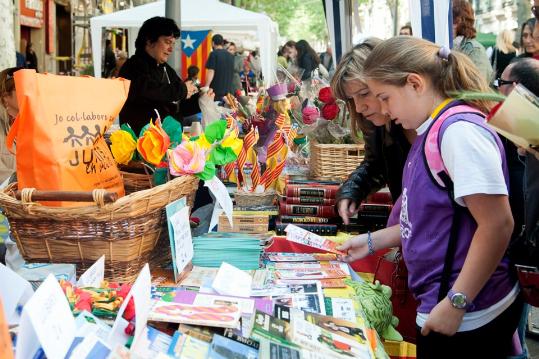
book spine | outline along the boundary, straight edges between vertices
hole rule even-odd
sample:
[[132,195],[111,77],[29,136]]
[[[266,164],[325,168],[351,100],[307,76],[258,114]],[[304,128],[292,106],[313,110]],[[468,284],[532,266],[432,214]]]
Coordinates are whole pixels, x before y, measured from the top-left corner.
[[321,187],[311,186],[289,185],[286,188],[286,197],[318,197],[330,199],[335,197],[338,190],[340,186],[319,186]]
[[246,345],[257,350],[259,350],[259,343],[256,341],[245,337],[239,336],[232,331],[233,330],[226,329],[224,333],[224,337],[245,345]]
[[[261,215],[237,215],[233,214],[232,219],[233,219],[233,223],[234,225],[251,224],[266,224],[266,226],[269,222],[269,216],[265,215],[259,216]],[[220,215],[219,218],[219,224],[224,223],[229,223],[228,221],[228,217],[225,215]]]
[[[337,233],[337,225],[333,224],[295,224],[299,227],[309,231],[316,234],[324,236],[335,236]],[[277,223],[275,230],[277,235],[286,235],[285,229],[288,224],[286,223]]]
[[218,226],[218,230],[221,232],[229,232],[252,233],[266,233],[268,230],[268,224],[236,224],[235,222],[232,228],[228,222],[221,223],[221,221]]
[[360,207],[359,211],[362,212],[368,212],[372,213],[372,212],[389,214],[391,212],[392,206],[393,205],[383,204],[378,204],[364,203],[360,205]]
[[301,205],[287,204],[282,202],[278,205],[280,206],[279,211],[281,215],[301,215],[305,216],[326,217],[338,217],[334,206],[312,205],[313,206]]
[[315,217],[303,216],[281,215],[279,218],[282,223],[303,223],[308,224],[306,223],[321,224],[333,224],[337,222],[336,218]]
[[310,205],[308,204],[325,205],[335,205],[335,200],[334,198],[312,197],[287,197],[286,199],[286,203],[289,204],[305,204]]

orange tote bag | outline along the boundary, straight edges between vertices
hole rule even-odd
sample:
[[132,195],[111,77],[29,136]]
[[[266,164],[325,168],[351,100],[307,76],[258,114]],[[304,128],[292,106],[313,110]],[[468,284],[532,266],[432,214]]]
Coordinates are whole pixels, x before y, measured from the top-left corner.
[[[90,191],[94,189],[105,189],[123,196],[124,190],[122,178],[112,155],[104,139],[103,135],[112,124],[127,98],[130,81],[122,79],[100,79],[89,77],[75,77],[36,73],[34,70],[21,70],[14,73],[15,85],[19,107],[19,114],[10,130],[7,140],[8,148],[13,152],[15,146],[18,188],[35,188],[39,190],[78,191]],[[80,206],[80,203],[60,202],[45,203],[52,206]]]

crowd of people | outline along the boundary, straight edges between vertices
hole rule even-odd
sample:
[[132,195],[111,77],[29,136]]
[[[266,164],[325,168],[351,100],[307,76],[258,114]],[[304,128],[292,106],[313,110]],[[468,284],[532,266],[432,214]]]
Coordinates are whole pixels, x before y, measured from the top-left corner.
[[[539,181],[539,153],[536,148],[518,148],[487,126],[486,119],[495,104],[489,99],[481,96],[463,101],[454,96],[463,91],[491,94],[495,90],[508,96],[519,83],[539,97],[539,6],[532,7],[535,17],[522,24],[520,44],[514,45],[514,32],[510,29],[501,31],[491,54],[477,41],[473,8],[467,0],[453,0],[454,49],[450,49],[412,36],[411,26],[402,27],[401,35],[384,41],[372,37],[355,46],[335,66],[330,47],[319,56],[306,40],[286,42],[278,54],[280,66],[299,69],[301,81],[309,81],[321,65],[332,74],[331,83],[335,96],[347,103],[351,111],[353,135],[361,132],[365,141],[365,159],[338,191],[337,209],[345,224],[358,212],[360,203],[371,193],[387,185],[395,203],[387,228],[353,237],[339,248],[348,254],[342,259],[349,262],[374,254],[377,250],[401,246],[408,273],[408,285],[419,302],[416,319],[418,358],[465,357],[505,358],[515,353],[514,335],[518,332],[521,339],[521,358],[527,355],[523,333],[529,308],[524,302],[512,264],[538,265],[539,252],[535,249],[539,234]],[[158,109],[162,119],[168,115],[181,119],[200,111],[197,98],[204,96],[217,99],[239,90],[248,93],[260,77],[260,65],[256,54],[240,55],[235,44],[214,33],[212,39],[212,50],[205,65],[207,76],[205,84],[200,84],[198,67],[189,67],[187,79],[181,79],[166,62],[181,32],[173,20],[161,17],[146,20],[138,34],[135,54],[125,61],[117,75],[132,80],[128,98],[120,114],[120,123],[128,123],[137,134]],[[0,72],[0,97],[8,115],[6,130],[17,112],[13,74],[18,67]],[[104,69],[109,75],[113,69],[110,53]],[[209,87],[208,91],[200,91],[201,86]]]

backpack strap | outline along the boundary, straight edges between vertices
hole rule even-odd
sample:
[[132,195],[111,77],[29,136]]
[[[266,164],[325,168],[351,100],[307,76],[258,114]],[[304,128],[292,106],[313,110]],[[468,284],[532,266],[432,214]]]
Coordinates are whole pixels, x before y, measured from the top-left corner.
[[468,105],[453,102],[447,106],[434,120],[427,133],[424,143],[424,157],[432,179],[438,186],[446,190],[454,211],[448,244],[443,267],[438,295],[438,302],[442,301],[450,290],[449,286],[451,278],[452,267],[456,250],[461,219],[466,209],[457,204],[454,198],[454,185],[443,162],[441,154],[441,143],[440,132],[446,119],[456,114],[471,113],[484,117],[484,115],[476,109]]

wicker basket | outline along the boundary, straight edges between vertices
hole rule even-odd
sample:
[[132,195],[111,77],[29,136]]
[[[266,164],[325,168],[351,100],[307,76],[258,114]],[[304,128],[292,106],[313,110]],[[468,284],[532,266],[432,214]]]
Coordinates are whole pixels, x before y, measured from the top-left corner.
[[128,165],[120,165],[119,168],[123,178],[124,183],[124,187],[126,195],[136,192],[154,187],[153,178],[152,173],[149,173],[149,169],[140,162],[131,161]]
[[[105,277],[110,280],[125,282],[133,280],[148,260],[157,243],[164,243],[163,239],[167,228],[165,206],[169,203],[184,196],[188,196],[188,202],[192,203],[198,184],[198,179],[192,175],[176,178],[162,185],[125,196],[110,204],[99,204],[80,207],[48,207],[28,200],[17,200],[14,195],[16,183],[0,193],[0,206],[9,220],[11,232],[24,259],[29,262],[72,263],[77,264],[77,273],[81,274],[99,258],[105,254]],[[160,248],[166,254],[169,244],[166,248]]]
[[234,198],[237,206],[245,207],[250,206],[268,206],[272,205],[276,196],[276,192],[273,190],[267,190],[267,191],[260,193],[246,192],[242,191],[238,191],[234,194]]
[[364,157],[364,144],[319,144],[311,141],[310,146],[310,173],[313,178],[320,180],[345,180],[360,164]]

